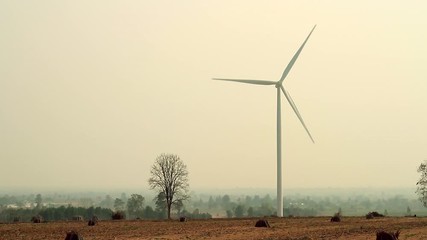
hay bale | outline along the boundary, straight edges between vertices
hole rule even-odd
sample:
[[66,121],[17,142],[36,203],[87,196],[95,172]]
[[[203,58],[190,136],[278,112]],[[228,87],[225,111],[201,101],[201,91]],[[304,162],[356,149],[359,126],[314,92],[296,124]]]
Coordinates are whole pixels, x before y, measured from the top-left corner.
[[67,232],[67,234],[65,240],[83,240],[83,237],[80,235],[75,231],[69,231],[71,232]]
[[187,218],[185,217],[180,217],[179,220],[181,222],[186,222],[187,220]]
[[400,230],[396,231],[396,233],[390,233],[383,231],[378,231],[376,234],[376,240],[398,240],[398,238],[400,234]]
[[118,212],[113,212],[112,215],[112,219],[115,220],[119,220],[126,219],[125,213],[122,211],[116,211]]
[[261,219],[257,221],[255,225],[255,227],[265,227],[270,228],[270,225],[268,221],[264,219]]
[[31,219],[31,222],[35,223],[39,223],[43,222],[43,217],[39,215],[35,215],[37,216],[33,216]]

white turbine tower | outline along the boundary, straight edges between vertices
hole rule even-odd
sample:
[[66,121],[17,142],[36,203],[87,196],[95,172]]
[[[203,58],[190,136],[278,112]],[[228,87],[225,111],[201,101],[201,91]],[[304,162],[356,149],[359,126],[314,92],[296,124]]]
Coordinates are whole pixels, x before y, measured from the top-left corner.
[[213,80],[231,81],[251,84],[260,85],[274,85],[277,89],[277,214],[279,217],[283,217],[283,205],[282,182],[282,166],[281,135],[281,91],[282,91],[296,115],[305,129],[313,143],[315,143],[299,112],[296,106],[289,93],[285,89],[283,85],[284,80],[293,66],[298,57],[316,26],[315,25],[301,46],[295,54],[285,69],[281,77],[278,81],[260,80],[239,79],[235,79],[213,78]]

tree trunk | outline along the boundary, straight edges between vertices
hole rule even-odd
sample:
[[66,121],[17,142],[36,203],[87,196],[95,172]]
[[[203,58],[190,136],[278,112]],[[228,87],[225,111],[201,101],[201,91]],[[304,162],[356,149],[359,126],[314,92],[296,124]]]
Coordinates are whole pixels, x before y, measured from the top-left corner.
[[168,217],[169,221],[171,218],[171,204],[168,203],[167,205]]

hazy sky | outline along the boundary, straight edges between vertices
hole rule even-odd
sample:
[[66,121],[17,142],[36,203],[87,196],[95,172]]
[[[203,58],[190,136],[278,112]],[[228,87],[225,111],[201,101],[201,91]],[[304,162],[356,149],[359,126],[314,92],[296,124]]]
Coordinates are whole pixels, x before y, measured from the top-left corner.
[[245,0],[185,1],[30,1],[0,0],[0,188],[112,188],[147,187],[150,168],[156,157],[162,153],[177,153],[187,164],[190,174],[190,188],[236,188],[276,187],[276,89],[272,86],[260,86],[214,81],[212,77],[278,80],[286,66],[313,26],[317,27],[285,82],[316,142],[312,143],[287,102],[282,98],[283,142],[283,184],[285,188],[350,187],[413,187],[418,179],[417,166],[427,158],[427,1],[346,1],[336,0],[314,1],[251,1]]

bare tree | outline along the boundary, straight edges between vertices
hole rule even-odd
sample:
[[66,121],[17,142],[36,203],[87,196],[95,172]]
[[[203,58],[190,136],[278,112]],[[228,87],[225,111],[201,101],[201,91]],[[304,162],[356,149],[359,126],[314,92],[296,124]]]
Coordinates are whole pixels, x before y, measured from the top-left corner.
[[165,202],[167,209],[167,213],[168,219],[171,219],[171,208],[172,206],[189,198],[188,193],[187,195],[189,185],[188,182],[188,173],[187,168],[183,161],[177,155],[171,154],[162,154],[157,157],[154,164],[151,169],[151,176],[148,181],[151,189],[155,189],[159,192],[158,196],[162,194],[165,198]]

